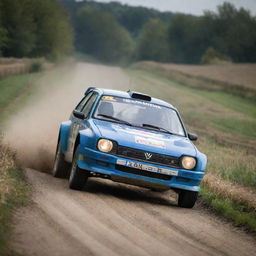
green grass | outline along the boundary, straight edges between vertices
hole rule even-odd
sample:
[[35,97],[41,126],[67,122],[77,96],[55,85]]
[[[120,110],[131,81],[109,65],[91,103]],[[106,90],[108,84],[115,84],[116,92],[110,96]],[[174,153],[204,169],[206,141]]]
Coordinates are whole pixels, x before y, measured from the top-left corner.
[[218,196],[208,191],[207,188],[202,187],[200,193],[201,198],[215,211],[220,214],[236,223],[236,225],[243,226],[254,232],[256,232],[256,212],[251,211],[249,212],[241,205],[235,203],[230,200],[229,198],[225,197]]
[[253,154],[248,154],[246,150],[234,148],[228,146],[218,145],[216,142],[205,139],[200,143],[201,150],[208,155],[208,172],[216,175],[220,177],[225,180],[235,183],[242,186],[249,187],[256,190],[256,173],[255,169],[256,163],[256,159]]
[[41,76],[41,73],[34,73],[30,74],[25,74],[12,76],[4,79],[0,81],[0,124],[1,124],[8,118],[10,114],[12,114],[21,107],[24,103],[25,99],[29,97],[32,93],[34,88],[34,84],[33,82]]
[[243,163],[239,163],[236,165],[221,167],[219,169],[220,175],[223,179],[237,183],[244,186],[251,187],[256,189],[256,172],[254,172]]
[[256,121],[236,120],[232,118],[212,118],[212,124],[213,122],[216,126],[216,128],[222,130],[226,132],[240,134],[251,137],[255,137],[256,139]]
[[201,91],[193,89],[197,92],[197,93],[203,96],[212,101],[222,105],[223,106],[244,114],[253,118],[256,118],[256,109],[255,104],[252,103],[252,102],[240,97],[223,92],[217,92]]
[[5,183],[7,191],[4,196],[2,190],[0,196],[1,200],[0,205],[0,255],[14,255],[10,253],[11,249],[7,246],[9,241],[12,229],[12,225],[11,224],[13,211],[18,207],[30,204],[29,197],[30,191],[30,187],[26,183],[23,176],[21,169],[16,168],[12,168],[4,172],[0,169],[0,174],[1,184]]
[[2,80],[0,80],[0,92],[1,90],[0,99],[0,108],[3,108],[11,102],[24,91],[24,89],[31,85],[31,83],[32,79],[36,76],[33,74],[25,74],[21,75],[17,75],[6,78]]
[[[9,241],[12,229],[12,225],[11,223],[14,210],[18,207],[29,204],[29,200],[30,188],[26,182],[23,175],[22,170],[15,165],[15,157],[6,147],[1,145],[1,135],[0,138],[0,255],[17,255],[8,246]],[[9,116],[15,113],[19,108],[23,106],[26,99],[33,93],[34,87],[34,81],[42,74],[38,73],[39,74],[29,74],[17,75],[0,80],[0,122],[1,126],[0,130],[2,129],[2,125]]]

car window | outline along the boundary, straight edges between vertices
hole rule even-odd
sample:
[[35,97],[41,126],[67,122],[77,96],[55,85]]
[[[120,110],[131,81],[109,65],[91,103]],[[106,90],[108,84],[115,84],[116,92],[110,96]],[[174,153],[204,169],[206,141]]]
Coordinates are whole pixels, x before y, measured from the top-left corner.
[[81,112],[84,106],[91,96],[93,92],[91,92],[84,97],[83,98],[76,107],[75,109]]
[[145,127],[145,125],[151,125],[159,127],[178,135],[185,136],[185,132],[176,110],[166,107],[154,104],[149,102],[118,97],[112,96],[103,96],[100,101],[95,113],[95,117],[100,119],[104,119],[104,115],[109,116],[120,119],[136,126]]
[[86,117],[87,117],[96,99],[98,95],[99,94],[94,92],[91,96],[90,98],[86,103],[81,112],[83,112],[85,116]]

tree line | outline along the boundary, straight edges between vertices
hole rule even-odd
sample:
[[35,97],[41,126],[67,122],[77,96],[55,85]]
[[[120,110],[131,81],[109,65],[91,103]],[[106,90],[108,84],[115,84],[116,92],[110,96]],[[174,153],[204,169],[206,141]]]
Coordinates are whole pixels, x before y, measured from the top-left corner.
[[216,12],[207,11],[201,16],[197,16],[167,12],[161,12],[153,9],[142,7],[133,7],[116,2],[102,3],[85,0],[81,1],[69,0],[0,0],[0,55],[20,57],[27,56],[50,56],[57,57],[71,52],[72,48],[76,51],[94,56],[102,61],[113,63],[120,63],[141,60],[153,60],[163,62],[186,63],[208,63],[215,60],[221,60],[237,62],[256,62],[256,19],[249,11],[242,8],[238,9],[233,5],[227,2],[217,7]]
[[0,56],[9,57],[47,57],[55,59],[65,54],[69,54],[72,50],[73,42],[72,30],[69,22],[67,13],[61,4],[56,0],[0,0]]
[[92,55],[104,61],[116,62],[126,60],[152,60],[164,62],[185,63],[208,63],[215,60],[221,60],[237,62],[256,62],[256,18],[243,8],[238,9],[230,3],[226,2],[218,7],[216,12],[207,11],[201,16],[197,16],[164,12],[160,12],[156,10],[142,7],[132,7],[115,2],[109,3],[101,3],[83,0],[79,2],[71,0],[59,0],[69,11],[75,35],[75,48],[81,52]]

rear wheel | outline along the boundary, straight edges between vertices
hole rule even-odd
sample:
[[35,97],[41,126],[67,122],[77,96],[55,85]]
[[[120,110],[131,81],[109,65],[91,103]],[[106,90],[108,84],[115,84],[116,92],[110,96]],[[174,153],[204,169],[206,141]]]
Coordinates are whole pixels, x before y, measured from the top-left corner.
[[68,175],[70,168],[70,164],[66,162],[64,158],[64,154],[61,151],[60,141],[59,143],[58,141],[56,152],[54,164],[53,168],[52,173],[53,176],[59,178],[66,178]]
[[188,208],[192,208],[194,206],[198,196],[198,192],[182,190],[182,191],[179,192],[178,201],[178,205],[179,207]]
[[71,170],[69,181],[69,188],[71,189],[78,190],[82,190],[85,185],[88,178],[89,174],[86,170],[83,170],[79,168],[77,163],[79,156],[79,145],[78,145],[75,151],[73,158]]

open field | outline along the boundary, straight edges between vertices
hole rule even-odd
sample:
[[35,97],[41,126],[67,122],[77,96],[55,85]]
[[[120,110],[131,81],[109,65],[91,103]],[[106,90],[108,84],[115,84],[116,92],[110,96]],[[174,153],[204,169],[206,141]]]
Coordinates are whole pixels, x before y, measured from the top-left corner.
[[[202,206],[205,202],[223,215],[233,220],[239,225],[245,226],[252,231],[256,231],[255,172],[255,126],[256,110],[253,102],[219,91],[212,92],[184,86],[160,76],[156,73],[135,69],[123,70],[119,68],[87,63],[78,63],[73,65],[67,66],[39,75],[36,80],[32,80],[31,94],[9,118],[4,124],[5,139],[16,152],[21,165],[35,169],[26,169],[25,173],[28,180],[32,185],[35,206],[19,209],[14,218],[15,228],[11,243],[15,251],[28,255],[65,255],[72,253],[78,255],[105,255],[106,251],[112,255],[126,254],[131,255],[171,255],[253,255],[256,250],[254,238],[213,215]],[[200,150],[208,155],[209,162],[208,171],[201,194],[203,200],[191,210],[176,208],[176,196],[170,191],[162,194],[143,189],[102,180],[92,179],[85,190],[81,192],[67,190],[67,181],[54,179],[47,173],[51,168],[56,144],[59,122],[68,119],[71,110],[88,86],[102,87],[125,90],[130,89],[147,93],[173,103],[180,111],[190,131],[198,133],[199,137],[197,144]],[[18,84],[17,80],[13,80],[13,84]],[[219,97],[215,100],[216,93]]]
[[145,70],[152,71],[171,80],[188,86],[194,88],[213,91],[222,91],[242,97],[250,99],[254,101],[256,100],[256,64],[237,64],[215,65],[188,65],[168,64],[146,61],[142,62],[139,62],[134,65],[135,68],[140,68]]
[[141,62],[142,65],[143,63],[155,67],[157,66],[163,68],[168,71],[177,71],[189,75],[198,77],[202,77],[211,79],[227,83],[234,84],[242,85],[249,88],[256,89],[256,64],[231,64],[231,63],[220,65],[188,65],[168,64],[152,62]]

